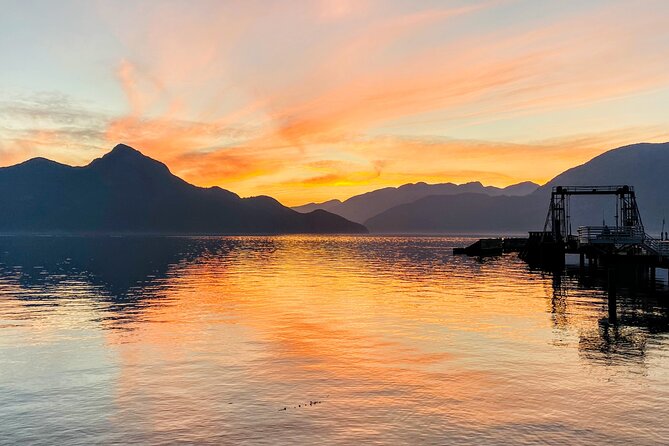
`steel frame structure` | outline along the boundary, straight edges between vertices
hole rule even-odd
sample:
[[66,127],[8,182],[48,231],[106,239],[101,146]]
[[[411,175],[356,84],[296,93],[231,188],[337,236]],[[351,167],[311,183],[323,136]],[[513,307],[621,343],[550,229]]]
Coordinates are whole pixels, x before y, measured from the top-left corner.
[[551,234],[554,243],[567,244],[572,237],[570,219],[570,197],[577,195],[612,195],[616,197],[616,218],[614,230],[628,230],[637,233],[645,234],[637,204],[634,188],[627,185],[620,185],[616,186],[557,186],[552,188],[551,199],[548,213],[544,227],[544,234]]

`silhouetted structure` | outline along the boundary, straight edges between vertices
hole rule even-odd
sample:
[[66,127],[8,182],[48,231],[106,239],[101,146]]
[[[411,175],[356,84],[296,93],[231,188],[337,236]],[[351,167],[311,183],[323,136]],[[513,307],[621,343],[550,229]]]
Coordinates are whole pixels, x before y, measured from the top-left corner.
[[496,256],[504,253],[519,252],[523,250],[527,244],[528,238],[506,237],[503,238],[491,238],[481,239],[466,247],[453,249],[453,254],[457,255],[464,254],[470,256],[484,257],[487,256]]
[[[600,266],[605,268],[607,279],[609,320],[615,324],[617,320],[617,283],[624,280],[636,287],[642,280],[654,285],[656,268],[669,268],[669,242],[655,239],[646,234],[637,204],[634,188],[627,185],[615,186],[557,186],[553,188],[548,213],[543,231],[531,232],[526,248],[521,253],[521,258],[533,265],[552,270],[560,270],[564,267],[566,254],[579,254],[579,268],[585,268],[586,259],[593,272]],[[607,195],[614,196],[616,200],[615,226],[579,226],[577,236],[573,234],[570,222],[570,197],[584,195]]]
[[[610,264],[629,263],[642,264],[655,267],[669,267],[669,243],[652,238],[645,231],[637,204],[634,188],[627,185],[619,186],[557,186],[553,188],[548,212],[543,231],[530,233],[528,244],[521,256],[530,263],[548,266],[564,266],[565,254],[580,254],[582,265],[586,257],[590,263],[604,261]],[[572,233],[570,210],[570,197],[583,196],[610,195],[616,198],[615,226],[583,226],[578,228],[577,236]]]

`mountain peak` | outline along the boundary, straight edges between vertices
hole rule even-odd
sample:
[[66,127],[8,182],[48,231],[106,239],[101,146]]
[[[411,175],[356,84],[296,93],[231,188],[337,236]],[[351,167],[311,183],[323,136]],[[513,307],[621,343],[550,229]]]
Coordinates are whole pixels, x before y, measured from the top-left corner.
[[121,157],[128,158],[132,157],[141,158],[148,158],[139,151],[130,146],[123,144],[117,144],[112,150],[102,157]]
[[0,194],[0,207],[4,210],[0,220],[0,233],[74,233],[195,234],[286,233],[312,232],[325,233],[366,233],[365,227],[332,214],[304,215],[291,211],[270,196],[242,199],[235,194],[220,188],[202,188],[192,185],[170,173],[166,165],[144,155],[127,145],[119,144],[114,149],[85,166],[73,167],[58,164],[43,158],[34,159],[23,164],[0,169],[0,188],[11,193]]
[[15,165],[1,168],[3,170],[17,171],[25,173],[30,172],[39,172],[43,174],[47,172],[59,172],[65,169],[71,169],[71,167],[43,157],[36,157]]
[[122,143],[119,143],[113,148],[111,152],[119,152],[128,151],[132,152],[141,153],[140,152],[132,147]]
[[28,166],[45,165],[54,166],[56,165],[61,166],[65,166],[65,165],[49,159],[42,157],[34,157],[16,165],[17,166]]
[[126,169],[130,168],[135,169],[157,169],[166,172],[170,172],[166,165],[158,161],[143,154],[139,151],[125,144],[117,144],[112,150],[101,157],[96,159],[91,162],[91,166],[100,168],[105,166],[105,168],[116,167]]

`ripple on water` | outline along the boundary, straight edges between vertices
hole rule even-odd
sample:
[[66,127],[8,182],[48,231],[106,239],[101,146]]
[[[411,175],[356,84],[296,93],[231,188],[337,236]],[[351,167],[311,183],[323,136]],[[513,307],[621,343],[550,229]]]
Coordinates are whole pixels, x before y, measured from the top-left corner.
[[9,443],[208,443],[291,444],[296,443],[475,444],[660,444],[669,442],[669,428],[661,421],[669,415],[669,329],[666,293],[661,290],[650,296],[621,290],[618,325],[608,324],[606,294],[597,280],[533,271],[512,255],[482,260],[451,256],[452,247],[468,244],[469,238],[429,237],[355,237],[286,236],[274,237],[58,238],[0,237],[0,438]]

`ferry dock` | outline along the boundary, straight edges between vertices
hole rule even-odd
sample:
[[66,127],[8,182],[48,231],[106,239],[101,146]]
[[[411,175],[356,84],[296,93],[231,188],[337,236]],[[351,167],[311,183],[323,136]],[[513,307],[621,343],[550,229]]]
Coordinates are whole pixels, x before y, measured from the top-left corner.
[[[580,269],[585,272],[586,268],[592,273],[606,274],[609,299],[610,318],[615,319],[615,297],[618,283],[648,284],[654,288],[657,268],[669,270],[669,240],[662,236],[658,239],[648,234],[644,227],[636,200],[634,188],[628,185],[611,186],[553,186],[547,217],[542,231],[531,231],[527,239],[516,239],[505,248],[505,238],[482,239],[468,247],[454,250],[454,254],[465,254],[473,256],[499,255],[505,252],[515,252],[532,267],[550,271],[564,270],[568,254],[578,256]],[[573,197],[609,195],[615,198],[616,208],[615,223],[611,226],[579,226],[575,235],[571,232],[570,202]]]

